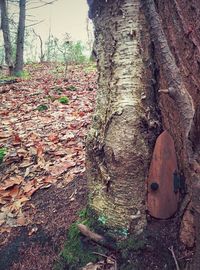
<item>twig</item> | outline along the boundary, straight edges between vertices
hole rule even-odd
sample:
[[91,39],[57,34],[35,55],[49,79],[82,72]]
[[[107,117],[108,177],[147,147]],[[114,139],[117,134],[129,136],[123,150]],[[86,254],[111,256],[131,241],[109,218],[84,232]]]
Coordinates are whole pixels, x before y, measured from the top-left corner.
[[112,256],[107,256],[103,254],[96,252],[92,252],[92,253],[103,257],[110,260],[114,263],[114,270],[117,270],[117,263],[116,259],[111,257]]
[[178,264],[178,262],[175,255],[174,251],[173,246],[172,246],[168,248],[172,255],[176,266],[176,270],[180,270],[180,268]]
[[98,255],[107,259],[109,257],[105,255],[97,252],[92,252],[93,254]]

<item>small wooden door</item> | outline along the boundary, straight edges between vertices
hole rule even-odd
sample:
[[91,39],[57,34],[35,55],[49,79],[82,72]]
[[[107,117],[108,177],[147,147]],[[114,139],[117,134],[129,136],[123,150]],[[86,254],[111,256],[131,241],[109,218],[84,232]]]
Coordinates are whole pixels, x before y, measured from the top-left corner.
[[177,163],[175,149],[173,140],[170,134],[165,130],[157,139],[154,150],[147,181],[148,188],[147,200],[147,204],[148,210],[150,215],[156,218],[162,219],[166,219],[171,217],[177,211],[179,195],[178,191],[174,189],[174,175],[177,171]]

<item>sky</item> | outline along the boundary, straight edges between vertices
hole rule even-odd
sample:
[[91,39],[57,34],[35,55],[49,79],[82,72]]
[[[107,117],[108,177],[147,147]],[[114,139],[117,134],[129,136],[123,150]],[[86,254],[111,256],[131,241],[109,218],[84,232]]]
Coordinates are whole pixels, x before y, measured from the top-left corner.
[[[45,20],[38,25],[34,26],[37,33],[41,35],[45,40],[49,33],[50,27],[52,34],[59,38],[63,36],[67,31],[70,35],[73,40],[82,40],[83,42],[87,42],[87,30],[86,32],[87,27],[88,7],[86,0],[58,0],[50,5],[43,6],[44,7],[26,11],[28,15],[33,14],[37,20]],[[32,23],[27,21],[27,25],[30,25]],[[35,5],[30,5],[33,6]]]
[[[36,33],[42,37],[43,43],[48,40],[49,32],[50,30],[52,35],[62,40],[66,35],[64,34],[68,33],[73,41],[77,41],[80,40],[90,49],[85,52],[86,54],[90,54],[91,47],[91,43],[89,48],[88,45],[88,35],[87,31],[88,13],[88,9],[87,0],[56,0],[53,4],[44,6],[39,8],[32,8],[40,5],[45,2],[49,2],[52,0],[29,0],[27,5],[26,18],[26,26],[29,26],[37,22],[42,21],[42,22],[38,24],[31,27],[27,27],[27,30],[33,28],[34,28]],[[14,16],[16,22],[18,22],[18,18],[19,10],[18,5],[11,5],[9,8],[9,12],[10,16]],[[36,38],[32,48],[37,47],[35,51],[39,51],[39,38],[35,37]],[[89,25],[91,42],[92,39],[91,37],[93,30],[91,21],[89,19]],[[0,49],[2,49],[3,41],[2,31],[0,31]],[[30,51],[26,51],[26,58]],[[32,34],[33,38],[35,36]]]

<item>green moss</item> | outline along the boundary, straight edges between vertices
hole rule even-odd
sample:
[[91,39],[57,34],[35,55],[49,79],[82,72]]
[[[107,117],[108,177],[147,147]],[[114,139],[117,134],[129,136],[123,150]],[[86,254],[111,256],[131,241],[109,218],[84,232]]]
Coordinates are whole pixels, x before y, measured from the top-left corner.
[[61,97],[58,99],[60,103],[64,104],[68,104],[69,102],[69,98],[65,96],[64,96],[62,97]]
[[126,239],[118,242],[117,245],[119,253],[118,262],[120,266],[119,270],[134,270],[141,269],[140,266],[138,266],[136,262],[135,257],[140,256],[139,254],[146,248],[147,240],[144,236],[144,235],[135,236],[133,235],[129,235]]
[[4,162],[3,161],[3,159],[6,154],[6,149],[4,148],[0,148],[0,163]]
[[88,213],[88,209],[86,208],[79,213],[79,217],[77,221],[78,222],[73,223],[69,229],[67,235],[67,241],[66,241],[63,249],[60,254],[60,261],[55,265],[54,270],[61,270],[63,269],[76,270],[84,266],[88,263],[91,262],[95,262],[102,258],[97,255],[93,252],[101,253],[105,254],[106,250],[107,249],[96,244],[89,239],[83,236],[76,225],[80,223],[85,225],[92,230],[94,224],[92,220],[93,219],[88,218],[89,214]]
[[28,71],[19,71],[21,72],[18,72],[15,74],[17,78],[18,77],[25,79],[30,79],[31,76],[30,75]]
[[81,236],[76,224],[74,224],[70,227],[68,235],[68,240],[61,255],[67,263],[71,268],[72,269],[78,269],[76,268],[86,265],[89,261],[93,262],[96,260],[96,256],[93,254],[89,244],[88,241]]
[[42,104],[38,106],[37,109],[37,110],[41,112],[47,110],[48,108],[48,106],[44,104]]
[[[79,216],[77,221],[71,225],[68,231],[67,236],[67,240],[65,244],[63,249],[60,254],[60,258],[59,262],[55,265],[54,270],[62,270],[66,269],[73,270],[77,270],[86,265],[87,263],[91,262],[95,263],[103,258],[93,253],[95,252],[107,255],[113,254],[113,253],[117,255],[119,270],[130,270],[139,269],[135,263],[135,255],[141,252],[145,248],[146,244],[146,239],[142,236],[137,236],[128,235],[128,232],[126,228],[117,228],[114,230],[109,229],[106,225],[106,221],[108,218],[103,215],[97,216],[95,212],[89,208],[85,208],[79,212]],[[104,236],[105,240],[101,245],[97,244],[81,234],[77,226],[80,223],[86,225],[90,230]]]
[[122,250],[126,249],[128,251],[134,251],[132,250],[137,251],[143,249],[144,249],[144,248],[146,244],[146,239],[142,237],[141,240],[139,236],[137,237],[131,235],[130,234],[128,238],[124,240],[119,242],[117,245],[120,250]]

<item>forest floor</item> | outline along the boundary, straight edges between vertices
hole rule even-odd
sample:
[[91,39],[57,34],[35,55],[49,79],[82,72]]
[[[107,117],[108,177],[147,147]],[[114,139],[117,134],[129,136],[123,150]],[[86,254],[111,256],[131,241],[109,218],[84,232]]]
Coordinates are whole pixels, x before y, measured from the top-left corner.
[[[72,223],[77,220],[80,212],[85,206],[87,202],[87,188],[85,174],[85,137],[90,124],[95,101],[96,87],[96,70],[93,64],[69,67],[66,79],[64,75],[64,66],[46,63],[26,66],[24,77],[10,84],[1,85],[2,80],[0,78],[0,119],[0,215],[0,270],[53,270],[56,262],[59,261],[59,253],[64,245],[66,238],[66,233]],[[141,270],[166,269],[170,270],[177,269],[172,255],[169,249],[173,245],[178,261],[190,260],[192,251],[184,250],[178,241],[179,223],[179,216],[165,221],[157,221],[148,216],[148,230],[145,237],[145,244],[142,248],[135,245],[126,251],[125,261],[132,261],[138,266],[133,268]],[[83,269],[117,269],[114,267],[108,268],[108,264],[98,268],[97,264],[92,267]],[[110,259],[110,253],[104,257]],[[128,269],[134,270],[130,264]]]
[[68,67],[67,77],[64,79],[64,66],[54,64],[34,64],[27,67],[23,78],[12,84],[7,84],[0,86],[0,97],[1,101],[0,114],[1,118],[0,127],[0,172],[1,176],[0,183],[0,270],[37,270],[41,269],[46,270],[51,270],[66,237],[66,232],[73,221],[77,218],[78,212],[86,203],[87,189],[84,175],[85,167],[85,135],[91,120],[91,116],[94,106],[96,87],[96,71],[94,65]]

